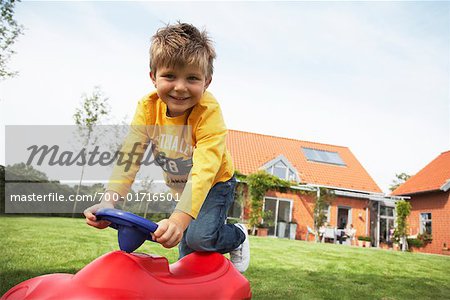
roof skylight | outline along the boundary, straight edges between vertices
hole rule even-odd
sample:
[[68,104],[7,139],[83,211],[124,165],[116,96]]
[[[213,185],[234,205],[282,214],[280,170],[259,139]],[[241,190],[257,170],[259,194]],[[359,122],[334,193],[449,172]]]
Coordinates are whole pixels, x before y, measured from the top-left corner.
[[302,148],[303,152],[305,155],[308,161],[311,161],[324,163],[343,166],[347,166],[346,165],[342,159],[338,152],[334,152],[303,147]]

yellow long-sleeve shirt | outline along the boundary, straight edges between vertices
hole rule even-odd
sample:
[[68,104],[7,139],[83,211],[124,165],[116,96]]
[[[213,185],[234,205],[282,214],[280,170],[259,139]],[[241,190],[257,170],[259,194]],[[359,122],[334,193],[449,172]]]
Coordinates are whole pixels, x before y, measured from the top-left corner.
[[[167,107],[155,91],[140,99],[130,128],[134,133],[133,144],[139,139],[139,147],[135,148],[135,153],[145,153],[145,146],[151,141],[153,153],[166,174],[166,181],[183,182],[189,180],[190,184],[186,185],[176,209],[183,211],[196,218],[209,191],[214,184],[228,180],[233,176],[234,170],[231,158],[226,148],[226,138],[227,130],[222,115],[220,107],[215,98],[209,92],[205,92],[201,99],[192,109],[181,116],[172,118],[167,116]],[[140,167],[139,159],[136,155],[130,158],[132,162],[131,166],[125,173],[123,167],[116,166],[110,179],[107,189],[117,192],[123,196],[128,192]],[[128,145],[128,151],[134,146]]]

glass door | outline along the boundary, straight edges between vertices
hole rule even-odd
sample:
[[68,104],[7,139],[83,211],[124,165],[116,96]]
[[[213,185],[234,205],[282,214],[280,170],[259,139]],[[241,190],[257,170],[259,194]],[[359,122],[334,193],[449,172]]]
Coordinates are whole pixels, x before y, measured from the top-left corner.
[[278,200],[278,204],[277,223],[277,235],[278,237],[287,238],[289,233],[288,230],[289,223],[291,220],[291,203],[290,201],[282,200]]
[[276,199],[266,198],[264,204],[264,208],[265,216],[263,220],[263,223],[272,225],[268,227],[268,235],[272,235],[271,236],[275,235],[275,233],[276,227],[275,229],[276,222],[277,204],[278,204]]
[[392,207],[380,205],[379,236],[379,242],[390,244],[392,241],[393,237],[395,217],[394,216],[394,208]]
[[392,240],[393,233],[394,229],[394,220],[392,219],[380,217],[380,242],[386,243],[390,243]]
[[288,237],[289,232],[286,230],[292,217],[292,208],[291,201],[287,200],[271,198],[265,198],[264,205],[264,211],[266,215],[263,223],[270,224],[268,232],[268,235],[282,237]]
[[340,229],[345,230],[348,224],[351,224],[351,219],[350,221],[351,216],[350,212],[350,208],[342,207],[338,207],[337,224],[337,228]]

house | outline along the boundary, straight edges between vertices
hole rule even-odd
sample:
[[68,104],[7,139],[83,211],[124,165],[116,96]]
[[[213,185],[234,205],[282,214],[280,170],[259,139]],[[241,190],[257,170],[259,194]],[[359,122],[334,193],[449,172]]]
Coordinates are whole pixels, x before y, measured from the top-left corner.
[[[391,238],[394,222],[395,197],[386,197],[375,182],[350,150],[346,147],[298,140],[234,130],[229,130],[227,138],[227,146],[233,158],[235,169],[246,176],[260,170],[264,170],[283,179],[295,181],[299,184],[288,192],[269,191],[264,200],[264,211],[272,210],[274,225],[269,230],[269,235],[278,236],[287,236],[287,233],[279,232],[281,222],[294,222],[298,223],[295,238],[304,240],[307,235],[307,227],[314,228],[313,213],[316,196],[321,187],[334,191],[335,197],[326,212],[329,225],[343,230],[349,224],[353,224],[357,236],[370,236],[376,247],[381,242],[388,242]],[[230,214],[234,217],[247,217],[247,210],[234,206]],[[310,193],[296,193],[296,189],[308,191]]]
[[426,233],[432,235],[432,241],[424,247],[417,250],[423,252],[450,255],[449,246],[450,248],[450,150],[442,153],[422,169],[403,184],[393,191],[393,195],[402,196],[409,196],[411,205],[411,213],[408,220],[410,235],[422,234]]

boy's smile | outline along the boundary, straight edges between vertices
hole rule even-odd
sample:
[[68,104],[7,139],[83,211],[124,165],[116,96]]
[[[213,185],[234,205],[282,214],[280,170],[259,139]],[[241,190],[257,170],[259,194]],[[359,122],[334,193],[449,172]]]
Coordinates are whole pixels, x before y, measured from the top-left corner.
[[154,75],[153,70],[150,74],[153,83],[157,89],[158,96],[167,106],[167,114],[171,117],[176,117],[184,114],[188,110],[197,104],[210,83],[211,79],[207,79],[202,69],[196,66],[190,65],[185,66],[167,67],[159,67]]

